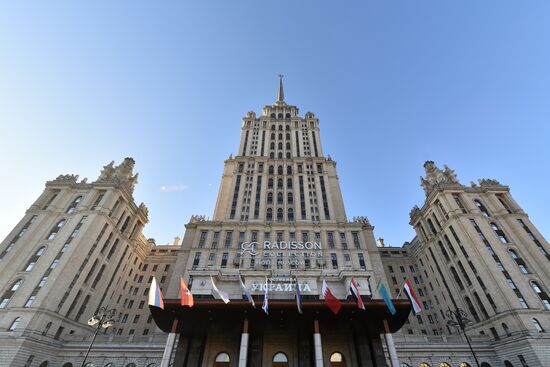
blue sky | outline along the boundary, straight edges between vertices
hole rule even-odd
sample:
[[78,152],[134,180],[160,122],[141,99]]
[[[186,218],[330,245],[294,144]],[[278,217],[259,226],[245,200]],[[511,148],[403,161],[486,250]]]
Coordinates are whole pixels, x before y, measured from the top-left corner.
[[73,173],[94,180],[105,163],[133,156],[140,176],[134,197],[148,205],[151,219],[144,232],[162,244],[181,234],[191,214],[212,214],[224,161],[237,148],[241,117],[276,100],[276,74],[284,73],[286,101],[300,107],[302,114],[312,110],[320,119],[324,151],[336,160],[348,216],[367,215],[375,227],[375,235],[396,246],[412,238],[408,215],[410,208],[425,199],[419,181],[425,159],[454,168],[464,185],[479,178],[495,178],[511,187],[513,195],[545,236],[550,234],[550,196],[547,192],[550,130],[550,1],[364,1],[332,2],[279,0],[275,2],[257,1],[144,2],[140,1],[49,2],[5,2],[0,5],[0,163],[0,237],[5,237],[44,188],[44,183],[60,174]]

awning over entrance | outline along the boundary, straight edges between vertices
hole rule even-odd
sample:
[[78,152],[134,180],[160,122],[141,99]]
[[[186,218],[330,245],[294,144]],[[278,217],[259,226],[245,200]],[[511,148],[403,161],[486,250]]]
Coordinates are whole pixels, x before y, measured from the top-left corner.
[[261,303],[257,302],[257,307],[253,308],[247,300],[232,300],[227,304],[220,300],[214,299],[195,299],[194,307],[180,306],[180,299],[164,299],[164,310],[156,307],[150,307],[153,318],[158,327],[165,332],[170,332],[175,319],[179,320],[177,332],[183,335],[190,335],[194,329],[202,325],[218,321],[241,320],[248,319],[252,322],[256,320],[263,323],[271,318],[302,319],[314,319],[321,320],[328,319],[332,321],[353,322],[358,324],[367,329],[370,334],[379,334],[384,332],[383,320],[386,319],[391,333],[398,331],[405,323],[411,310],[411,303],[407,300],[392,300],[397,312],[395,316],[391,314],[383,300],[363,300],[366,310],[358,309],[355,300],[342,300],[342,307],[338,315],[334,315],[323,300],[302,300],[302,306],[303,314],[298,314],[295,300],[269,300],[269,315],[265,314],[261,308]]

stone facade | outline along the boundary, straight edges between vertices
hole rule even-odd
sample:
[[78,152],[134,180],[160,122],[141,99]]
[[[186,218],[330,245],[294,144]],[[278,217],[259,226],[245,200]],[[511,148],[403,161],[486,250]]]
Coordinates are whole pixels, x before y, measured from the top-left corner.
[[[138,177],[131,158],[104,166],[97,180],[90,183],[73,175],[62,175],[47,183],[44,191],[0,246],[0,366],[80,366],[94,330],[85,323],[103,306],[116,309],[114,326],[100,333],[88,360],[96,366],[158,366],[166,337],[152,322],[146,300],[151,279],[155,276],[167,298],[178,298],[180,276],[184,277],[196,298],[213,298],[211,279],[233,299],[243,299],[240,277],[254,296],[262,297],[267,277],[271,279],[271,299],[293,299],[294,293],[273,284],[273,279],[290,279],[301,284],[304,299],[317,299],[324,279],[339,299],[348,298],[351,277],[356,281],[362,294],[378,298],[377,285],[383,281],[395,298],[404,298],[401,290],[405,278],[412,281],[424,309],[419,315],[410,315],[408,323],[394,337],[402,366],[441,366],[476,366],[464,336],[448,325],[447,309],[463,308],[471,320],[466,329],[480,363],[490,366],[550,366],[549,336],[550,322],[549,276],[550,246],[512,197],[508,187],[487,178],[469,186],[462,185],[454,171],[445,166],[442,171],[431,160],[425,163],[426,176],[420,179],[427,197],[421,207],[413,207],[410,222],[418,234],[402,247],[383,246],[374,239],[374,228],[366,217],[347,219],[336,171],[336,162],[323,154],[318,120],[311,111],[300,117],[298,107],[286,104],[281,80],[277,102],[264,107],[259,116],[249,111],[243,119],[238,153],[226,159],[213,217],[194,215],[187,224],[181,246],[177,237],[173,245],[159,246],[141,234],[148,212],[144,204],[135,204],[132,193]],[[283,323],[266,335],[261,362],[269,366],[273,354],[284,350],[293,365],[303,364],[295,343],[290,342],[286,334],[296,326]],[[349,365],[356,365],[347,328],[320,324],[326,366],[330,365],[331,352],[340,351]],[[236,367],[238,344],[228,345],[223,325],[215,325],[207,341],[202,365],[211,366],[219,352],[227,352]]]

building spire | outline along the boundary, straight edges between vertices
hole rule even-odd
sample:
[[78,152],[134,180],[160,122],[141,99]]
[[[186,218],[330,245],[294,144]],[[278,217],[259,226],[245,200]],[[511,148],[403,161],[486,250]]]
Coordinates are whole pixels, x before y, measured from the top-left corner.
[[284,76],[285,75],[280,74],[279,76],[278,74],[279,80],[279,84],[278,95],[276,103],[279,104],[285,104],[284,99],[284,95],[283,84],[282,80]]

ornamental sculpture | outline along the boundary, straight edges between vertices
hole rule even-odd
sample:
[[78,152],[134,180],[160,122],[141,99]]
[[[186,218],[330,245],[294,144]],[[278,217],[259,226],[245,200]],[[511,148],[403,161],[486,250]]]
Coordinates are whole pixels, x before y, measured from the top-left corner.
[[121,184],[127,187],[130,192],[133,193],[138,177],[138,173],[133,174],[133,169],[135,165],[134,159],[128,157],[118,166],[114,166],[114,161],[112,161],[104,167],[99,176],[96,182],[109,183]]
[[426,161],[424,165],[425,170],[426,174],[426,178],[420,177],[422,186],[427,196],[434,190],[448,186],[461,185],[454,170],[450,169],[447,165],[444,165],[444,171],[438,168],[433,161]]

